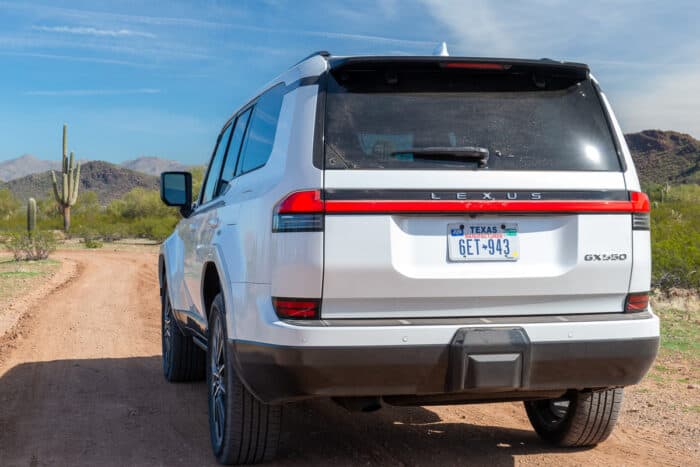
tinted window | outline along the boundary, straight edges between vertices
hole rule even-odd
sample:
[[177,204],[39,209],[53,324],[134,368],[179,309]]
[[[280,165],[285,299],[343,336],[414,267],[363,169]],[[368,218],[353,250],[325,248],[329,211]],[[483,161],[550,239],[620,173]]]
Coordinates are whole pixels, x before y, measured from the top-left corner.
[[219,138],[216,149],[208,170],[204,187],[202,191],[201,204],[205,203],[213,198],[221,170],[222,163],[225,156],[226,150],[231,134],[232,125],[229,125],[222,133]]
[[359,84],[345,83],[341,86],[331,75],[326,104],[325,141],[325,169],[477,169],[484,153],[488,152],[488,162],[482,165],[491,170],[550,170],[619,171],[620,164],[607,120],[597,94],[590,80],[550,83],[537,87],[529,75],[509,83],[505,78],[498,82],[472,77],[445,82],[443,86],[422,87],[420,77],[412,76],[413,82],[398,76],[398,84],[392,89],[388,84],[378,88],[366,75]]
[[241,162],[238,166],[237,174],[249,172],[265,165],[271,153],[274,141],[285,89],[283,85],[279,85],[263,93],[255,105],[249,124],[240,158]]
[[218,192],[221,193],[234,176],[242,142],[245,134],[251,112],[250,108],[237,118],[227,153],[226,159],[222,169]]

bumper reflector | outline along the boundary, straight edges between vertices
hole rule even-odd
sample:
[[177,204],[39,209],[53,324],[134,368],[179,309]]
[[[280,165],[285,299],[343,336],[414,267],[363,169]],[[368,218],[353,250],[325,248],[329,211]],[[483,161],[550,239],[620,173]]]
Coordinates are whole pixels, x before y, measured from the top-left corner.
[[628,294],[625,303],[625,312],[639,312],[646,311],[648,307],[649,303],[649,295],[647,291],[642,293],[634,293]]
[[320,299],[286,298],[273,297],[272,300],[275,311],[278,316],[283,319],[317,319],[320,315]]

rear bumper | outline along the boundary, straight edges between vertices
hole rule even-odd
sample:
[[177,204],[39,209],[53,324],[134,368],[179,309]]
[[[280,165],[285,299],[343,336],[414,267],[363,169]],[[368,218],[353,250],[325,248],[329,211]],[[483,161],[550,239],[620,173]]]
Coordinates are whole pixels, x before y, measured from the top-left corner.
[[[393,397],[399,403],[421,403],[478,400],[506,400],[550,395],[568,390],[632,385],[638,383],[650,368],[657,354],[659,342],[657,317],[650,313],[645,325],[652,321],[658,332],[634,337],[594,339],[538,340],[528,333],[528,325],[494,326],[468,326],[457,328],[449,342],[437,344],[376,346],[294,346],[231,340],[229,344],[236,357],[237,370],[248,388],[262,401],[275,403],[314,397],[344,397],[383,396],[389,400]],[[356,332],[359,340],[363,334],[361,326],[345,329]],[[610,321],[605,323],[612,328],[622,322]]]

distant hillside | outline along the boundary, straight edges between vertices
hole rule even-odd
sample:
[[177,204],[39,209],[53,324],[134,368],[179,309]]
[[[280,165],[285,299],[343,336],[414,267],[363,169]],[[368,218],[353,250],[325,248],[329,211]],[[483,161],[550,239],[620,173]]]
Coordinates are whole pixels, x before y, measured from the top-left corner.
[[142,157],[124,162],[120,165],[129,169],[151,175],[158,176],[163,172],[168,171],[182,171],[187,170],[187,166],[176,161],[174,161],[157,157]]
[[[5,182],[24,177],[33,174],[39,174],[52,169],[57,170],[60,166],[60,158],[53,160],[43,160],[31,155],[27,154],[17,158],[0,162],[0,182]],[[172,160],[156,157],[141,157],[119,164],[125,168],[150,175],[159,176],[161,172],[168,171],[178,171],[187,170],[188,166]],[[85,163],[89,161],[81,161]]]
[[[154,176],[144,174],[102,161],[91,161],[81,165],[81,191],[92,191],[96,192],[101,203],[106,204],[112,200],[120,197],[134,188],[139,187],[149,189],[159,189],[159,178]],[[9,188],[17,199],[24,200],[30,197],[40,198],[52,195],[52,186],[50,170],[42,173],[29,175],[6,183],[0,184],[0,188]]]
[[26,154],[17,158],[0,162],[0,182],[2,182],[49,170],[58,168],[61,161],[53,161],[41,160],[30,154]]
[[700,183],[700,142],[689,135],[672,131],[649,130],[625,135],[629,147],[642,183]]

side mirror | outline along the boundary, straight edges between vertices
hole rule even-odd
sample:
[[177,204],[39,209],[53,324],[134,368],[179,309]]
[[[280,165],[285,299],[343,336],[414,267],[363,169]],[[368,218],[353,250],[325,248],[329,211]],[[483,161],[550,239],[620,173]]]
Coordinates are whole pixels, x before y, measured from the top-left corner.
[[160,193],[161,200],[168,206],[175,206],[180,208],[180,212],[184,217],[188,217],[191,213],[192,209],[192,175],[188,172],[164,172],[161,174]]

